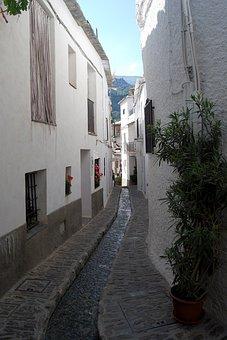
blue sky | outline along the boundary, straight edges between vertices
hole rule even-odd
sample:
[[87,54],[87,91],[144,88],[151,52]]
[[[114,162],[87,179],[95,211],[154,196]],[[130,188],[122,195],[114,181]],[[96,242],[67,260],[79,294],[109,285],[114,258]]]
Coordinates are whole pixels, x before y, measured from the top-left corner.
[[81,7],[85,16],[92,26],[94,30],[98,28],[99,39],[103,46],[110,60],[112,72],[116,75],[125,75],[142,76],[143,72],[139,32],[136,22],[135,15],[135,0],[77,0]]

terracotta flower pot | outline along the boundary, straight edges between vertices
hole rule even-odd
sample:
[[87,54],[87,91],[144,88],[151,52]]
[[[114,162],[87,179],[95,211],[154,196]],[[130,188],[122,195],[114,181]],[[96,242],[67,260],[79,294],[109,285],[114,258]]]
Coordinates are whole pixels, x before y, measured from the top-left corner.
[[204,311],[203,307],[205,299],[205,298],[200,299],[202,300],[197,301],[193,301],[185,300],[181,299],[174,295],[173,291],[173,287],[170,292],[173,302],[173,314],[176,321],[183,324],[191,325],[195,325],[201,322],[205,312]]

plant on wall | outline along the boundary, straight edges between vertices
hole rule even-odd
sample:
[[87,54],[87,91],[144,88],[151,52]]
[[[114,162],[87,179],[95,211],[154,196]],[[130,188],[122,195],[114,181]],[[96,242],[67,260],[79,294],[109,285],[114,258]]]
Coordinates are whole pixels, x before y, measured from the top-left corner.
[[3,0],[3,4],[5,5],[6,9],[6,10],[10,15],[14,15],[21,14],[21,12],[27,10],[29,4],[29,0]]
[[[173,271],[174,277],[172,295],[187,301],[200,301],[207,293],[213,276],[218,265],[220,250],[219,246],[220,238],[220,229],[222,225],[223,210],[227,204],[227,190],[226,186],[227,165],[222,153],[221,123],[215,116],[213,103],[204,97],[200,92],[192,97],[194,109],[187,108],[179,112],[175,112],[170,115],[170,121],[162,127],[160,121],[156,124],[153,130],[157,144],[156,153],[160,163],[164,161],[171,165],[178,175],[167,190],[165,201],[174,220],[176,237],[170,248],[166,249],[165,256]],[[197,322],[187,310],[184,315],[179,317],[175,308],[175,316],[179,321],[190,323]],[[197,314],[198,320],[203,315],[202,305]]]
[[99,159],[95,159],[94,170],[94,174],[95,188],[98,188],[100,185],[100,180],[103,175],[100,170],[100,159],[98,158]]

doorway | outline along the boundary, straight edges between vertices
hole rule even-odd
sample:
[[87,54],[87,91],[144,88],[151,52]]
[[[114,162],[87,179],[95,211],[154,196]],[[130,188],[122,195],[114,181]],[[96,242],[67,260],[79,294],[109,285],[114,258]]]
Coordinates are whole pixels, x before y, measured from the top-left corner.
[[81,191],[82,211],[82,217],[83,225],[91,219],[92,215],[91,191],[91,161],[90,150],[81,150]]

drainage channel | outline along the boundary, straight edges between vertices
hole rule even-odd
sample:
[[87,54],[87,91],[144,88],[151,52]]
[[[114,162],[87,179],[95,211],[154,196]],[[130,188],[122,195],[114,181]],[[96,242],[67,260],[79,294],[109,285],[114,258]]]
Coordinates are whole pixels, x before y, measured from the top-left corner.
[[118,211],[116,219],[101,241],[99,245],[82,270],[79,275],[63,297],[56,309],[50,320],[46,334],[45,340],[56,339],[84,339],[82,340],[98,339],[98,331],[97,327],[99,302],[103,290],[107,282],[113,263],[122,241],[131,215],[131,207],[129,193],[128,189],[123,188],[121,194]]

